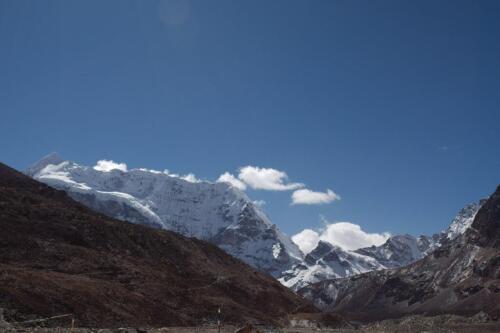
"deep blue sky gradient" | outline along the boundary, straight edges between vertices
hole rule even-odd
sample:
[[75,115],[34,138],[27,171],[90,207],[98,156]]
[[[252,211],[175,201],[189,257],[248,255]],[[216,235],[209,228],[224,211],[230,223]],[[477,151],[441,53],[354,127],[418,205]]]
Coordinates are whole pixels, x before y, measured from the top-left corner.
[[419,234],[442,230],[462,205],[490,194],[500,182],[500,1],[354,1],[192,1],[169,10],[171,2],[125,0],[113,1],[48,1],[0,0],[0,160],[21,170],[47,153],[57,151],[64,157],[90,166],[103,157],[126,163],[130,166],[189,173],[212,180],[225,171],[236,173],[239,166],[252,165],[286,170],[292,181],[303,182],[314,191],[330,188],[342,196],[342,200],[325,206],[290,206],[290,192],[249,191],[250,197],[267,201],[265,212],[289,235],[307,227],[320,227],[319,214],[331,221],[352,221],[367,230]]

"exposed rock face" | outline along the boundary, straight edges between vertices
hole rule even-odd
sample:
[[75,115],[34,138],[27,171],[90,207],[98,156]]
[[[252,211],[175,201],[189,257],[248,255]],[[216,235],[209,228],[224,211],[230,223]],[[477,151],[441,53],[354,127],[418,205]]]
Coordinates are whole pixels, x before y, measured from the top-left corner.
[[407,265],[417,260],[422,258],[425,252],[430,244],[419,243],[417,239],[410,235],[398,235],[389,238],[383,245],[360,249],[355,252],[374,258],[385,268],[393,268]]
[[444,244],[428,256],[406,267],[389,270],[372,272],[342,279],[327,280],[304,288],[299,292],[325,311],[332,311],[360,320],[370,320],[383,319],[389,316],[397,317],[409,314],[431,314],[450,313],[464,315],[473,315],[482,311],[492,318],[498,319],[500,314],[500,188],[485,202],[475,217],[469,229],[463,234]]
[[232,255],[255,267],[276,277],[284,270],[288,269],[302,260],[302,254],[296,245],[274,225],[269,220],[263,212],[240,190],[226,183],[194,182],[163,172],[144,169],[136,169],[125,171],[116,169],[105,172],[64,160],[55,154],[51,154],[35,164],[26,171],[28,175],[55,188],[67,191],[72,198],[95,210],[112,217],[122,220],[177,232],[189,237],[194,237],[211,242]]
[[500,249],[500,186],[495,193],[484,204],[483,208],[479,210],[472,224],[470,233],[467,238],[479,246],[484,247],[490,247],[496,249]]
[[217,319],[217,308],[222,307],[225,323],[257,322],[277,325],[292,311],[305,305],[303,300],[275,280],[231,256],[212,244],[169,231],[151,228],[116,220],[95,212],[74,201],[64,192],[56,190],[0,164],[0,307],[6,309],[5,316],[9,322],[71,313],[75,315],[77,326],[91,327],[194,326]]

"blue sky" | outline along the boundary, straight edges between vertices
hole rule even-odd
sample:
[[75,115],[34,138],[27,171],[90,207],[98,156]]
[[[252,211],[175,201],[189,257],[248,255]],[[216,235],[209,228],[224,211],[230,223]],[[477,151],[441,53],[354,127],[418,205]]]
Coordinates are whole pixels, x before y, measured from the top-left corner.
[[239,167],[250,165],[286,171],[291,182],[301,182],[314,191],[332,190],[343,198],[326,205],[290,205],[291,191],[247,190],[251,198],[266,201],[265,212],[289,235],[307,227],[321,228],[320,215],[331,221],[351,221],[369,232],[430,233],[444,228],[462,205],[490,194],[500,182],[500,1],[126,1],[48,1],[0,0],[0,148],[2,161],[21,170],[50,151],[56,151],[68,159],[90,165],[103,158],[127,163],[129,168],[140,167],[195,174],[200,178],[214,180],[226,170],[237,175]]

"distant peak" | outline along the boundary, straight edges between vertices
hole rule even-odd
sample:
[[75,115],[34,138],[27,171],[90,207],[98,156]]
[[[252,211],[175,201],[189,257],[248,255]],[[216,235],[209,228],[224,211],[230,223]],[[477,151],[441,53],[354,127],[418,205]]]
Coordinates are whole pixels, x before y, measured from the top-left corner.
[[48,165],[52,164],[55,165],[62,163],[64,161],[61,156],[57,153],[53,152],[45,156],[35,163],[28,168],[27,168],[25,172],[28,176],[32,177],[37,173]]

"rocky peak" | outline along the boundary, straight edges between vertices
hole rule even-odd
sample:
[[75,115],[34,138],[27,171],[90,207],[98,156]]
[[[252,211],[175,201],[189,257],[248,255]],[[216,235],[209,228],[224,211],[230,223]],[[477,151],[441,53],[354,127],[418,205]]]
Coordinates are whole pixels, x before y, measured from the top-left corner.
[[334,246],[331,244],[327,242],[323,241],[319,241],[319,242],[315,249],[309,253],[305,256],[305,262],[311,265],[315,264],[319,260],[334,250]]
[[61,164],[59,163],[65,162],[64,161],[58,153],[54,152],[52,152],[41,159],[29,167],[25,172],[28,176],[32,177],[37,173],[39,172],[49,164],[56,165]]
[[447,238],[451,240],[457,237],[465,232],[471,225],[476,215],[481,207],[486,201],[486,199],[483,199],[478,202],[472,203],[467,205],[463,208],[460,211],[452,221],[448,228],[445,232]]
[[492,195],[487,202],[486,201],[478,212],[477,211],[476,217],[472,224],[472,230],[469,237],[475,242],[482,246],[489,246],[497,248],[500,248],[500,186],[498,186],[496,190]]

